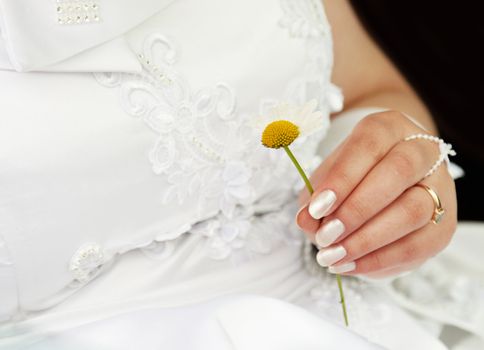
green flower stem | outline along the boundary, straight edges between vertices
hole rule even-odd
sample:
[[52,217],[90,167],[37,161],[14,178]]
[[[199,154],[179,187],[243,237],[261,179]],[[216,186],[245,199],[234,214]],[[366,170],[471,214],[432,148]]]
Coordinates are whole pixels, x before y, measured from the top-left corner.
[[304,181],[306,186],[308,190],[311,195],[313,194],[314,190],[307,176],[292,152],[289,148],[288,146],[284,146],[284,148],[287,154],[297,169],[300,175]]
[[338,286],[340,297],[340,302],[342,306],[342,308],[345,324],[347,326],[349,326],[349,324],[347,312],[345,299],[342,282],[341,276],[338,274],[336,274],[336,278]]
[[[297,169],[300,175],[304,181],[306,186],[308,190],[311,195],[313,194],[314,190],[307,176],[292,152],[288,146],[283,146],[284,149],[291,160]],[[345,324],[347,326],[349,325],[346,306],[343,288],[341,277],[339,274],[336,274],[336,278],[338,286],[340,297],[340,301],[342,308]]]

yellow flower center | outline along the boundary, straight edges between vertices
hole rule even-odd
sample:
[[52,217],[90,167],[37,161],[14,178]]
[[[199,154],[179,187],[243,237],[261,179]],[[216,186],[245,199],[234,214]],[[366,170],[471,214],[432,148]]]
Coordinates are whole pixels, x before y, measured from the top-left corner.
[[279,120],[271,123],[267,125],[263,132],[262,137],[262,144],[267,147],[272,148],[279,148],[289,146],[300,134],[298,126],[286,120]]

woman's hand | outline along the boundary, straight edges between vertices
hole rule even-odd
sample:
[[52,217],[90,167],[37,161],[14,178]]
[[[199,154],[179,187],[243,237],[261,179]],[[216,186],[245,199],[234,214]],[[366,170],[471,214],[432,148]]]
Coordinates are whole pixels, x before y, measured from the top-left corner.
[[[403,141],[405,137],[419,133],[428,134],[400,112],[387,111],[369,115],[356,126],[350,135],[319,167],[311,177],[315,190],[311,198],[302,196],[303,207],[297,215],[297,223],[320,249],[317,259],[321,265],[330,267],[329,271],[334,273],[366,275],[372,277],[383,277],[413,268],[439,252],[448,244],[456,228],[456,194],[453,180],[443,163],[431,176],[422,179],[440,156],[439,146],[432,141],[420,139]],[[415,185],[420,182],[428,186],[438,194],[445,212],[439,224],[430,222],[436,208],[432,197],[424,188]]]

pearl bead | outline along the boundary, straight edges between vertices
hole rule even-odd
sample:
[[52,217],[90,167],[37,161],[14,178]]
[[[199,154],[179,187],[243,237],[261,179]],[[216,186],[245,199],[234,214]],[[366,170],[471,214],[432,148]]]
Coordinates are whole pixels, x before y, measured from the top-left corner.
[[57,22],[60,24],[85,24],[100,20],[99,13],[99,6],[97,2],[98,0],[85,1],[81,0],[57,0],[56,11],[58,15]]
[[438,159],[424,177],[425,178],[433,174],[444,161],[448,160],[448,156],[453,156],[456,154],[451,145],[445,143],[442,139],[432,135],[426,134],[422,134],[417,134],[411,135],[403,139],[405,141],[409,141],[417,139],[422,139],[430,141],[435,143],[439,145],[440,154]]

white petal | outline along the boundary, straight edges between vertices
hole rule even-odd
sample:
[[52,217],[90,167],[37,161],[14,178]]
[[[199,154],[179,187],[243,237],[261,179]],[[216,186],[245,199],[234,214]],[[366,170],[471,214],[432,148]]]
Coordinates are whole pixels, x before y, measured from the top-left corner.
[[306,136],[327,127],[329,123],[326,117],[319,111],[315,111],[318,105],[317,99],[313,99],[301,106],[291,105],[285,102],[282,102],[272,108],[266,116],[261,116],[252,123],[261,133],[267,125],[276,120],[286,120],[298,126],[302,136]]
[[326,119],[322,112],[318,111],[314,112],[305,118],[302,122],[300,126],[300,131],[302,136],[306,136],[311,134],[315,132],[317,132],[326,127],[327,123]]
[[318,104],[317,100],[316,99],[312,99],[304,105],[301,109],[300,113],[299,113],[301,118],[305,118],[306,116],[311,114],[316,108]]

